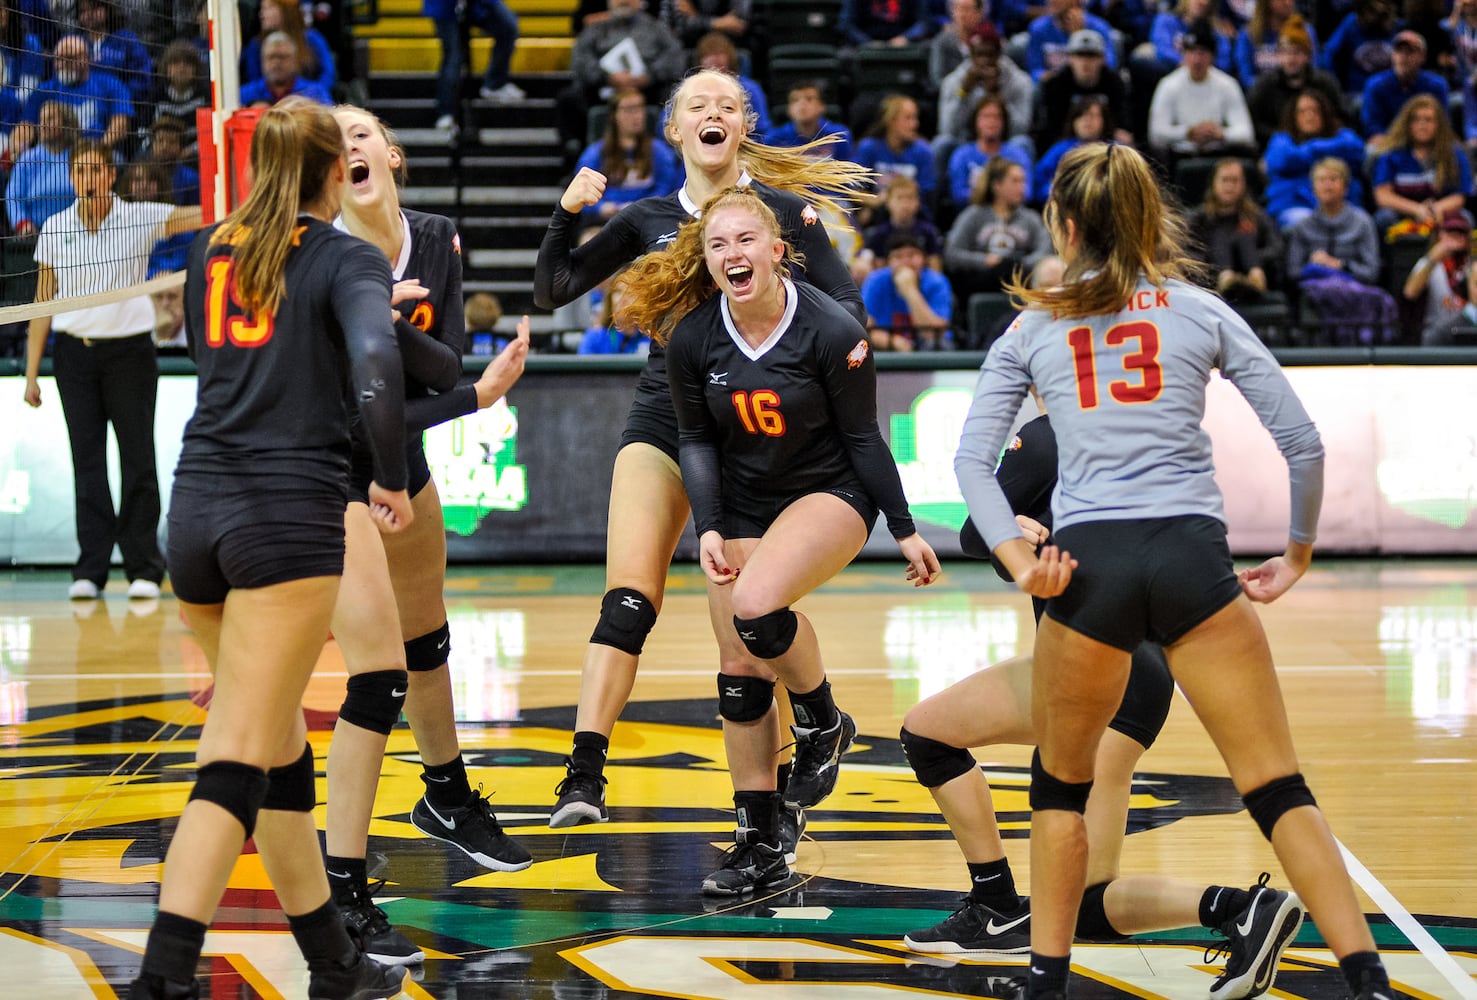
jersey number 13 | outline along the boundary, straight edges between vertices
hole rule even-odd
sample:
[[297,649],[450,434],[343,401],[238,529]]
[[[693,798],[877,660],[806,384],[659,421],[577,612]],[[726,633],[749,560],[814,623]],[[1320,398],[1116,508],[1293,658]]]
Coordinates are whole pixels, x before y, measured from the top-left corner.
[[[1138,381],[1118,380],[1109,383],[1108,390],[1113,399],[1122,404],[1148,403],[1158,398],[1163,388],[1163,369],[1158,360],[1160,345],[1158,328],[1153,322],[1138,320],[1113,325],[1105,333],[1105,344],[1110,347],[1117,347],[1130,340],[1137,341],[1139,350],[1123,355],[1120,362],[1126,373],[1138,373]],[[1099,402],[1097,364],[1091,328],[1084,326],[1071,329],[1066,336],[1073,353],[1079,404],[1084,411],[1096,408]]]

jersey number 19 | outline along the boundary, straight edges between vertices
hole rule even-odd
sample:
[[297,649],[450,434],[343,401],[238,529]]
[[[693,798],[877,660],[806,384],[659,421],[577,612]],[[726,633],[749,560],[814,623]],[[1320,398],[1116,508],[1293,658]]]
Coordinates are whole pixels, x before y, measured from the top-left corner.
[[207,263],[205,309],[206,343],[210,348],[221,348],[228,339],[233,346],[244,348],[259,347],[271,340],[275,318],[270,314],[261,315],[249,321],[236,293],[233,271],[234,263],[232,257],[214,257]]

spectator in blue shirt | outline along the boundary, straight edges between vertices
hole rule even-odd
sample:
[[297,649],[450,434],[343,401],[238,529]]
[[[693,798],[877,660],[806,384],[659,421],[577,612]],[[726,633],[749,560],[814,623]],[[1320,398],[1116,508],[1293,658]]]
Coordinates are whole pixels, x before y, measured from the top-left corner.
[[1249,21],[1236,35],[1234,56],[1237,78],[1248,91],[1262,74],[1277,70],[1281,64],[1278,57],[1279,43],[1284,28],[1294,17],[1299,28],[1308,38],[1311,54],[1316,59],[1318,48],[1317,36],[1312,26],[1306,23],[1297,12],[1296,0],[1256,0],[1253,13]]
[[1332,34],[1319,57],[1319,65],[1338,79],[1346,94],[1361,94],[1369,76],[1388,68],[1392,60],[1393,39],[1400,26],[1393,0],[1357,0],[1355,9],[1348,14]]
[[850,130],[825,118],[825,93],[823,81],[810,80],[795,83],[789,88],[787,106],[788,121],[783,125],[772,128],[765,134],[764,141],[766,145],[785,147],[801,146],[826,136],[839,135],[841,140],[824,148],[825,155],[844,160],[852,158]]
[[1372,171],[1377,228],[1389,235],[1405,233],[1428,235],[1447,212],[1463,207],[1466,198],[1474,192],[1469,159],[1456,138],[1446,108],[1430,95],[1422,94],[1411,99],[1399,113],[1374,152],[1381,154]]
[[1312,182],[1313,167],[1326,159],[1335,158],[1345,163],[1351,175],[1345,196],[1354,204],[1363,204],[1363,191],[1359,178],[1365,155],[1364,141],[1352,130],[1342,126],[1330,98],[1321,91],[1310,89],[1298,95],[1285,108],[1282,128],[1271,137],[1264,158],[1268,182],[1264,197],[1267,211],[1282,229],[1289,229],[1319,208]]
[[619,297],[612,283],[611,290],[601,301],[599,321],[586,330],[577,349],[577,354],[635,354],[644,355],[649,353],[651,342],[649,337],[638,332],[627,332],[616,326],[613,317]]
[[1182,40],[1192,24],[1204,20],[1215,24],[1217,45],[1213,65],[1224,72],[1233,73],[1233,43],[1214,14],[1215,0],[1180,0],[1173,10],[1160,12],[1154,19],[1150,38],[1160,78],[1181,66]]
[[[5,87],[16,92],[20,101],[41,82],[46,73],[46,51],[41,40],[28,29],[25,18],[13,0],[0,0],[0,75]],[[8,124],[19,121],[19,107],[14,117],[5,117],[4,122]]]
[[87,40],[94,70],[106,72],[116,77],[127,87],[132,101],[140,107],[146,102],[152,88],[152,62],[143,43],[135,33],[124,28],[121,14],[113,0],[78,0],[76,9],[80,32]]
[[860,290],[866,311],[868,335],[875,350],[905,351],[937,349],[945,345],[952,314],[952,288],[944,275],[927,267],[924,252],[917,237],[913,233],[897,232],[889,240],[886,266],[869,275]]
[[629,203],[648,197],[663,197],[680,187],[682,172],[672,148],[665,142],[654,137],[648,125],[648,114],[643,93],[634,87],[620,87],[612,96],[603,137],[584,151],[578,161],[578,167],[588,167],[604,175],[606,179],[604,194],[599,201],[584,210],[581,217],[585,223],[602,224]]
[[[949,199],[953,207],[960,209],[969,204],[975,184],[989,162],[998,155],[1020,164],[1028,181],[1032,171],[1031,157],[1017,142],[1008,140],[1011,124],[1008,108],[1002,98],[989,96],[976,103],[971,121],[972,141],[953,150],[948,165],[948,185]],[[1025,198],[1031,197],[1028,190]]]
[[276,32],[285,32],[293,41],[297,49],[300,75],[330,94],[337,80],[336,65],[331,48],[321,34],[306,25],[296,0],[262,0],[259,8],[260,32],[243,47],[240,66],[242,85],[260,80],[265,74],[262,48],[266,39]]
[[74,108],[60,101],[45,101],[40,111],[39,141],[19,156],[12,169],[6,190],[7,212],[11,229],[16,235],[27,236],[38,232],[48,218],[72,204],[76,197],[70,174],[70,146],[77,129],[77,118]]
[[1083,94],[1073,99],[1069,109],[1064,137],[1049,148],[1036,163],[1030,186],[1030,202],[1043,205],[1049,197],[1057,166],[1064,155],[1084,143],[1111,140],[1114,127],[1106,98],[1097,94]]
[[896,46],[925,43],[934,33],[938,25],[931,16],[927,0],[844,0],[839,15],[838,29],[845,43],[857,47],[882,44]]
[[877,191],[868,199],[864,199],[865,207],[875,209],[885,198],[887,186],[892,176],[908,176],[916,181],[925,204],[932,198],[937,184],[932,150],[929,144],[919,137],[919,115],[917,104],[909,97],[893,94],[883,99],[877,122],[857,147],[856,161],[879,174]]
[[262,61],[265,73],[261,79],[241,85],[240,104],[247,107],[265,107],[273,105],[287,96],[298,95],[329,105],[333,104],[332,98],[325,89],[299,75],[298,47],[287,33],[278,31],[271,34],[262,43]]
[[1435,73],[1422,69],[1426,54],[1426,41],[1415,31],[1403,30],[1394,37],[1391,68],[1371,76],[1364,87],[1361,111],[1365,137],[1371,143],[1380,142],[1399,112],[1411,98],[1419,94],[1429,94],[1436,98],[1443,108],[1448,105],[1449,91],[1445,80]]
[[1032,22],[1029,31],[1026,68],[1034,79],[1039,81],[1048,73],[1064,66],[1073,49],[1082,47],[1083,41],[1079,36],[1086,30],[1099,35],[1102,43],[1098,52],[1104,56],[1109,69],[1117,70],[1117,59],[1112,43],[1112,30],[1109,24],[1100,18],[1084,11],[1082,0],[1049,0],[1048,13]]
[[53,75],[28,96],[23,114],[23,124],[12,133],[12,149],[28,147],[34,139],[34,126],[38,122],[41,106],[48,101],[57,100],[72,106],[77,112],[79,133],[71,138],[101,139],[106,145],[115,146],[128,134],[133,109],[127,88],[112,75],[92,70],[86,39],[78,35],[68,35],[58,41],[53,60]]

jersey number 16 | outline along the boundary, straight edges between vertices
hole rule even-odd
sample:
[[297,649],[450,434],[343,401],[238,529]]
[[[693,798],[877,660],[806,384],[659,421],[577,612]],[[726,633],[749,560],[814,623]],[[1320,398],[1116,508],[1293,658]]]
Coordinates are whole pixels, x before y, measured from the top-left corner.
[[786,429],[784,418],[779,409],[780,399],[776,391],[764,389],[751,392],[737,391],[731,394],[732,403],[746,431],[751,434],[762,434],[773,437],[784,436]]

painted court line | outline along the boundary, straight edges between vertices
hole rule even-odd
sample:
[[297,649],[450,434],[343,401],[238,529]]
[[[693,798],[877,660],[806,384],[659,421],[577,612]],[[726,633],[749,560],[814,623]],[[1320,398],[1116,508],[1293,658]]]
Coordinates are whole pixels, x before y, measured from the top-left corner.
[[1455,996],[1463,1000],[1477,1000],[1477,984],[1415,918],[1340,841],[1339,846],[1346,865],[1355,881],[1405,936],[1455,989]]

